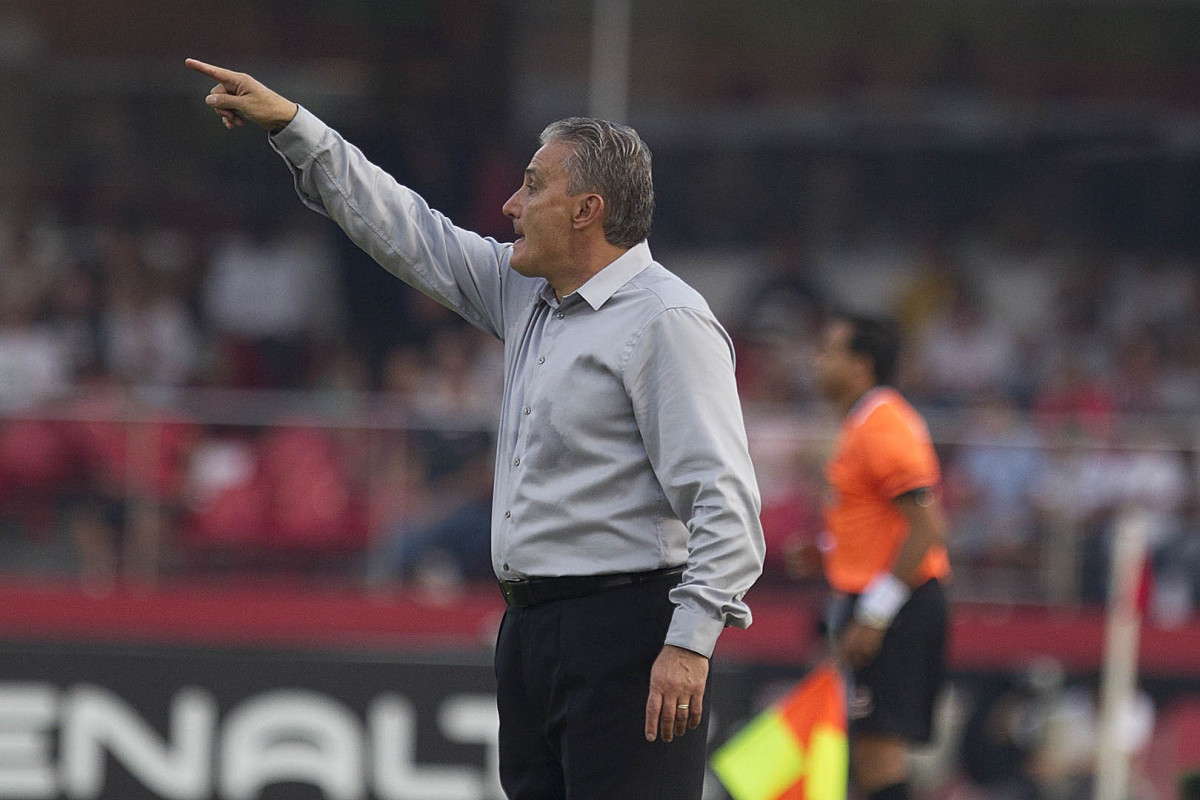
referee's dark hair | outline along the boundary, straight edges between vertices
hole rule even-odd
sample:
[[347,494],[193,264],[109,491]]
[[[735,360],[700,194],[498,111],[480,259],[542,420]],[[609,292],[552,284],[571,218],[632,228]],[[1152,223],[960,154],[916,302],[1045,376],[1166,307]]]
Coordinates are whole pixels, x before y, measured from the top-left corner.
[[894,378],[899,355],[901,341],[898,325],[891,318],[862,315],[849,312],[840,311],[833,314],[834,319],[842,320],[852,326],[853,332],[849,342],[849,348],[852,353],[869,357],[872,361],[875,382],[878,386],[891,384]]

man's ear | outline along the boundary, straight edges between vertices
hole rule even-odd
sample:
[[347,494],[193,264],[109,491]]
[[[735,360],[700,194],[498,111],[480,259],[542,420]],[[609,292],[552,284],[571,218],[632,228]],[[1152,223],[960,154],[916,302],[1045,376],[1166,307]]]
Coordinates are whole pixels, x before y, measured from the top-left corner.
[[592,193],[580,195],[577,199],[573,219],[573,228],[580,230],[595,224],[602,224],[604,205],[604,200],[600,195]]

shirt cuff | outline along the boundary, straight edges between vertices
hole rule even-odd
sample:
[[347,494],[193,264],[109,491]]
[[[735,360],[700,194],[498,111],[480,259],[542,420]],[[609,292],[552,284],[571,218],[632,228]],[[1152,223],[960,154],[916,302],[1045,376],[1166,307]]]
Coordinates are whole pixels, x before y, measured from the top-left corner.
[[310,159],[327,127],[321,120],[302,106],[298,106],[297,112],[294,118],[280,130],[269,135],[269,142],[274,149],[294,164],[302,165]]
[[676,608],[664,643],[696,652],[707,657],[711,657],[718,638],[725,625],[723,620],[716,619],[682,608]]

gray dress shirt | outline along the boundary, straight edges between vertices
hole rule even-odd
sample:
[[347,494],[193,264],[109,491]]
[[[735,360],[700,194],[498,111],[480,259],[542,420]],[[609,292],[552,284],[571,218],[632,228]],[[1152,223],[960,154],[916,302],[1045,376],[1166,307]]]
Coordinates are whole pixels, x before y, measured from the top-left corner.
[[732,343],[700,295],[652,259],[647,242],[633,247],[560,302],[546,280],[523,277],[508,267],[512,246],[460,229],[376,166],[303,107],[290,124],[269,138],[291,169],[304,204],[335,220],[353,241],[389,271],[504,342],[505,374],[493,498],[492,551],[494,571],[501,578],[640,572],[687,564],[681,584],[670,593],[676,608],[666,642],[709,656],[724,625],[748,626],[752,616],[742,597],[761,573],[765,547],[759,518],[760,502],[736,390]]

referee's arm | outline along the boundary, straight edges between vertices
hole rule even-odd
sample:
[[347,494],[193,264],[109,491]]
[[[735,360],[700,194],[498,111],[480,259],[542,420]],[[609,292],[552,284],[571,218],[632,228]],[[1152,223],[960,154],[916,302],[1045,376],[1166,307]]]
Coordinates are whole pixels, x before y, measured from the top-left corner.
[[[947,526],[944,511],[935,492],[926,487],[904,493],[894,500],[898,508],[908,522],[909,532],[891,568],[891,572],[875,580],[863,595],[874,594],[875,598],[860,597],[855,619],[849,624],[837,643],[836,656],[839,661],[855,669],[865,666],[877,656],[890,621],[919,580],[919,566],[930,548],[945,541]],[[863,614],[864,606],[880,605],[871,601],[883,597],[892,608],[882,614]]]
[[891,573],[911,588],[915,588],[918,581],[918,568],[930,548],[945,542],[947,526],[944,510],[935,492],[930,488],[922,488],[902,494],[896,498],[895,503],[908,522],[909,532],[892,566]]

